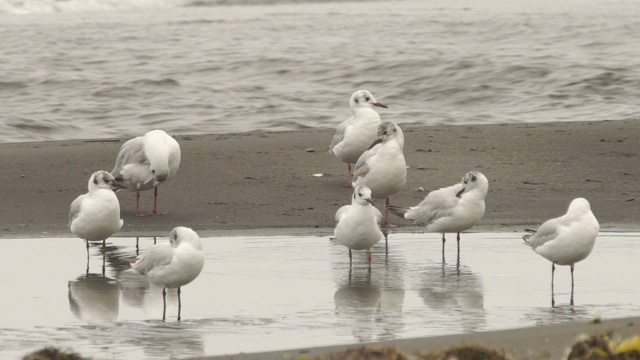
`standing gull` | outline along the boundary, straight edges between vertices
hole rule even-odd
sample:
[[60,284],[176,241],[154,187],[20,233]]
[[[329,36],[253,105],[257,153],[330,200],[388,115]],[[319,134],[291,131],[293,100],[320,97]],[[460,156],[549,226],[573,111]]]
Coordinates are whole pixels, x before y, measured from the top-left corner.
[[[152,130],[141,136],[131,139],[123,144],[118,154],[114,168],[111,173],[117,181],[123,183],[129,191],[136,191],[136,216],[160,215],[167,214],[158,212],[157,205],[158,186],[176,174],[180,165],[181,154],[180,147],[177,141],[162,130]],[[151,213],[140,213],[139,206],[140,191],[146,190],[154,188],[154,206]]]
[[451,186],[432,191],[424,199],[421,203],[410,208],[405,208],[397,206],[388,206],[388,210],[397,215],[413,221],[417,225],[425,225],[429,231],[442,233],[442,252],[444,260],[445,232],[457,232],[457,246],[458,259],[460,252],[460,233],[476,225],[483,217],[485,210],[485,201],[489,184],[487,179],[481,172],[471,171],[464,175],[461,182]]
[[132,265],[133,269],[147,278],[150,282],[163,286],[163,320],[166,320],[166,288],[177,288],[178,300],[178,321],[181,321],[181,287],[188,284],[198,277],[203,268],[205,259],[200,239],[197,233],[188,227],[176,227],[170,233],[169,238],[170,242],[159,243],[152,246]]
[[378,126],[381,122],[380,117],[373,107],[378,107],[387,108],[387,106],[377,101],[369,91],[365,90],[358,90],[352,94],[349,102],[352,113],[352,116],[338,125],[334,136],[330,145],[330,152],[342,161],[348,163],[348,171],[349,181],[347,186],[351,186],[352,171],[351,164],[356,162],[362,153],[366,151],[375,138],[377,133]]
[[367,254],[369,267],[371,266],[371,257],[370,248],[380,241],[384,236],[379,226],[382,215],[378,209],[374,207],[371,197],[371,190],[366,186],[360,185],[355,188],[353,193],[351,205],[344,205],[337,211],[335,216],[336,224],[334,234],[337,240],[343,245],[349,248],[350,267],[352,264],[352,250],[366,250]]
[[122,187],[109,172],[100,170],[92,174],[88,182],[88,193],[80,195],[71,203],[69,214],[69,227],[72,233],[78,237],[85,240],[87,249],[87,259],[89,256],[89,241],[103,241],[103,250],[106,245],[106,239],[121,229],[123,225],[123,221],[120,217],[120,207],[118,199],[113,190]]
[[[368,150],[361,155],[356,164],[353,179],[353,186],[364,185],[368,186],[372,192],[372,197],[376,199],[386,199],[385,203],[385,207],[389,207],[389,197],[393,194],[397,193],[406,183],[407,171],[405,158],[403,153],[404,141],[404,136],[402,131],[399,126],[391,122],[384,122],[379,125],[376,138]],[[388,211],[385,211],[384,226],[390,226],[388,220]]]
[[524,241],[537,253],[552,262],[552,280],[551,284],[552,298],[552,306],[556,305],[553,294],[555,265],[569,265],[571,270],[571,305],[574,304],[574,264],[583,260],[589,256],[594,246],[599,230],[599,223],[591,210],[589,202],[583,198],[576,198],[570,204],[566,214],[560,217],[548,220],[541,225],[537,231],[527,230],[532,233],[523,236]]

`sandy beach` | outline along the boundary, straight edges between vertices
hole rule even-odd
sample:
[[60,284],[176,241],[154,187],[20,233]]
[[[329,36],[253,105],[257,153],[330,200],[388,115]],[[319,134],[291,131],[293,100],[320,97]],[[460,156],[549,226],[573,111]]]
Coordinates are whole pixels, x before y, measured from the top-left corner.
[[[536,226],[547,219],[564,213],[571,199],[582,196],[589,200],[603,230],[639,229],[640,197],[639,182],[640,126],[634,120],[590,122],[412,127],[405,127],[405,154],[409,168],[407,184],[401,192],[391,198],[392,204],[415,205],[431,190],[458,182],[466,171],[479,170],[490,179],[486,216],[476,230],[521,232],[524,227]],[[135,217],[135,193],[118,192],[125,224],[119,235],[166,235],[175,225],[190,226],[202,235],[330,234],[333,229],[335,212],[341,205],[349,203],[352,190],[346,187],[346,166],[326,151],[334,130],[303,130],[295,132],[188,136],[177,137],[182,149],[182,163],[177,177],[160,186],[159,208],[170,213],[165,216]],[[73,237],[67,227],[68,206],[76,196],[85,192],[89,175],[96,170],[111,170],[119,148],[126,139],[106,139],[102,141],[72,141],[0,144],[0,158],[7,181],[2,192],[2,215],[0,219],[3,237]],[[556,359],[574,340],[577,333],[610,329],[624,333],[637,332],[638,319],[628,318],[591,326],[581,322],[524,329],[421,339],[399,340],[388,343],[409,353],[463,343],[476,343],[505,348],[521,359]],[[253,355],[237,355],[229,359],[283,359],[345,349],[340,346]],[[150,210],[154,193],[145,191],[141,198],[142,210]],[[402,232],[422,230],[394,217]]]
[[[409,168],[407,184],[402,191],[391,198],[392,205],[415,205],[431,190],[458,182],[467,171],[478,170],[485,174],[490,182],[485,218],[474,230],[521,231],[522,226],[533,226],[564,213],[572,198],[587,197],[603,229],[639,228],[640,200],[639,180],[640,126],[636,121],[588,122],[416,127],[403,127],[406,139],[405,154]],[[182,151],[182,164],[177,176],[159,187],[159,208],[170,213],[165,216],[135,217],[135,192],[118,192],[125,226],[117,235],[136,234],[165,235],[174,225],[190,226],[202,234],[266,234],[331,232],[334,225],[334,213],[340,206],[349,203],[352,190],[344,186],[347,181],[346,165],[327,152],[334,130],[303,130],[294,132],[190,136],[178,136]],[[0,144],[0,158],[7,181],[3,190],[0,224],[5,236],[72,236],[67,227],[69,203],[85,190],[90,173],[101,169],[111,171],[119,148],[126,138],[115,141],[72,141]],[[141,197],[141,209],[150,210],[153,204],[153,191],[145,191]],[[393,219],[401,226],[397,231],[421,230],[403,219]],[[383,201],[378,200],[377,205],[381,209]]]

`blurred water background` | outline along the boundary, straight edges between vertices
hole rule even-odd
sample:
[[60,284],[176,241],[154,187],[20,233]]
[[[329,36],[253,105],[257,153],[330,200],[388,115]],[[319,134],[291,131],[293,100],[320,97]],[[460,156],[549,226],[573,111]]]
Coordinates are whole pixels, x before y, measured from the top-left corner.
[[354,90],[366,88],[390,108],[380,110],[383,119],[413,126],[451,124],[639,119],[640,115],[640,3],[634,0],[513,1],[509,0],[430,0],[338,2],[299,0],[0,0],[0,142],[128,137],[159,127],[175,135],[240,132],[259,130],[274,131],[332,127],[349,116],[348,99]]

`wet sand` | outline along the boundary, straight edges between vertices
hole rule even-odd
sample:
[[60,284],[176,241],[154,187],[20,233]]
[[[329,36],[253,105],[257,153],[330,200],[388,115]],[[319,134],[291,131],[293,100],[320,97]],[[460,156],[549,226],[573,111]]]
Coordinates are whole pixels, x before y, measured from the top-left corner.
[[[580,196],[589,200],[603,230],[639,229],[640,207],[640,141],[640,124],[634,120],[592,122],[410,127],[405,126],[405,154],[409,168],[407,184],[401,192],[390,199],[394,205],[416,205],[427,193],[415,190],[421,187],[427,191],[458,182],[465,172],[475,170],[483,172],[490,180],[486,215],[476,230],[518,231],[564,213],[571,199]],[[330,233],[334,225],[334,215],[339,206],[350,202],[351,189],[346,188],[346,166],[326,152],[334,131],[330,129],[275,133],[256,133],[178,137],[182,150],[182,165],[176,177],[160,187],[160,208],[170,215],[144,218],[135,217],[135,194],[127,192],[118,192],[125,224],[120,234],[149,234],[166,235],[175,225],[190,226],[203,235],[249,235]],[[69,205],[76,196],[85,192],[89,175],[96,170],[111,170],[119,148],[125,138],[117,142],[73,141],[0,144],[0,157],[5,179],[2,195],[2,213],[0,224],[4,237],[35,236],[69,236],[67,221]],[[560,342],[562,347],[568,346],[576,333],[606,326],[619,330],[638,329],[627,325],[638,319],[626,319],[593,328],[574,323],[509,331],[392,342],[406,351],[473,342],[525,351]],[[141,198],[143,211],[152,207],[152,191],[145,191]],[[288,352],[246,358],[277,359],[287,357]],[[398,231],[420,230],[397,218],[396,223],[403,224]],[[316,349],[321,352],[343,348]]]
[[[553,360],[566,359],[567,351],[576,341],[580,336],[592,334],[602,334],[609,331],[613,331],[622,337],[626,338],[639,332],[640,317],[606,320],[598,324],[591,324],[587,322],[570,322],[562,324],[476,333],[472,334],[452,335],[424,338],[393,340],[368,344],[366,345],[372,347],[386,346],[398,348],[407,355],[415,355],[419,353],[436,351],[455,346],[468,345],[480,345],[502,350],[512,359],[525,360],[535,360],[548,359]],[[335,346],[262,353],[258,354],[243,354],[224,356],[206,357],[210,360],[259,360],[304,359],[313,359],[320,355],[332,354],[349,349],[361,347],[361,345],[355,345]]]
[[[407,184],[401,192],[391,198],[392,204],[415,205],[427,194],[416,189],[431,190],[458,182],[467,170],[482,171],[490,181],[486,215],[477,230],[519,230],[524,226],[536,225],[547,219],[564,213],[571,199],[580,196],[588,199],[603,228],[638,228],[640,209],[640,124],[636,121],[588,122],[458,126],[404,127],[406,139],[405,154],[409,168]],[[170,215],[141,218],[135,216],[135,192],[118,192],[125,224],[120,234],[165,234],[176,225],[189,226],[204,234],[230,234],[234,232],[268,234],[330,232],[334,225],[334,215],[339,206],[349,203],[352,190],[346,187],[346,165],[326,152],[334,131],[327,129],[290,132],[189,136],[178,137],[182,150],[182,164],[177,176],[159,187],[159,207]],[[72,141],[0,144],[0,162],[3,166],[4,182],[0,227],[6,236],[70,235],[67,226],[69,205],[76,196],[86,191],[86,184],[91,173],[101,169],[111,171],[116,155],[125,138],[119,141],[92,142]],[[153,191],[144,191],[141,197],[142,210],[150,210],[153,203]],[[402,230],[418,230],[404,220],[396,219]]]

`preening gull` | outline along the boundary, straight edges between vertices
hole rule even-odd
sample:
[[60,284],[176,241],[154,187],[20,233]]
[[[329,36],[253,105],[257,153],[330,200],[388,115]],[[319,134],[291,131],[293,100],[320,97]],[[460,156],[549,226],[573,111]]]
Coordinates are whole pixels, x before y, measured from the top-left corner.
[[178,300],[178,321],[181,321],[181,287],[188,284],[197,278],[203,268],[205,259],[200,238],[196,232],[186,227],[176,227],[170,233],[169,242],[159,243],[152,246],[135,261],[131,268],[144,276],[152,283],[163,286],[163,320],[166,320],[166,288],[177,288]]
[[531,233],[523,236],[524,241],[537,253],[552,262],[552,279],[551,283],[552,295],[552,306],[555,305],[553,293],[555,265],[571,266],[571,305],[573,305],[574,283],[574,264],[583,260],[589,256],[594,246],[599,230],[599,223],[591,210],[590,203],[585,198],[576,198],[571,202],[565,215],[544,222],[537,230],[526,230]]
[[427,230],[442,233],[442,250],[444,259],[445,232],[457,232],[458,257],[460,253],[460,233],[476,225],[483,217],[485,210],[485,200],[489,187],[488,179],[481,173],[477,171],[472,171],[465,174],[460,183],[447,187],[432,191],[427,195],[421,203],[410,208],[395,206],[388,206],[388,210],[396,215],[411,220],[417,225],[425,225]]
[[[129,140],[122,145],[117,157],[114,168],[111,173],[118,181],[125,185],[128,190],[136,192],[136,215],[141,216],[166,214],[158,211],[157,206],[158,186],[175,175],[179,168],[181,157],[180,147],[177,141],[162,130],[152,130],[141,136]],[[140,191],[154,188],[154,206],[151,213],[140,213],[139,206]]]

